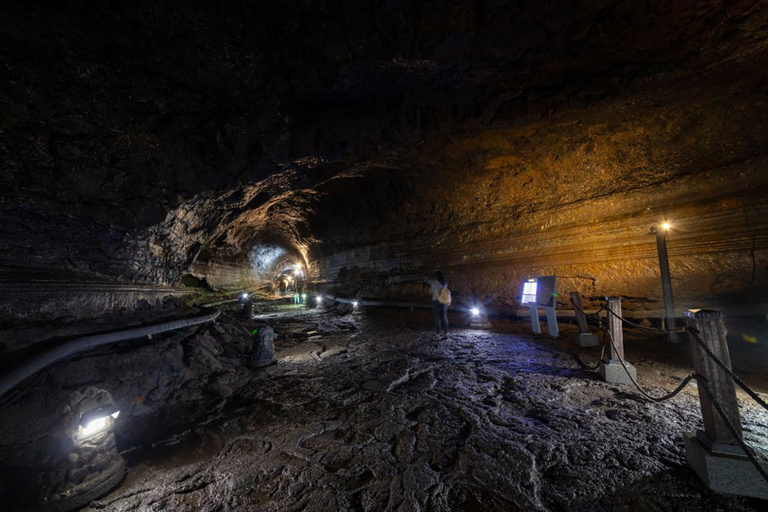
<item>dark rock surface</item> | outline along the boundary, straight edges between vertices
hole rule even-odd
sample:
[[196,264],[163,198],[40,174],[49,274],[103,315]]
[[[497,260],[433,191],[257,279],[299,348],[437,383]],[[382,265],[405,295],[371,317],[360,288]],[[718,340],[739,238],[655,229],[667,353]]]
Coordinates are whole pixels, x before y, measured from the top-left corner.
[[[308,340],[301,334],[321,319],[311,313],[281,322],[286,341],[278,343],[279,364],[255,375],[253,382],[219,418],[168,455],[141,459],[122,487],[93,505],[93,511],[106,507],[117,510],[174,508],[266,510],[609,510],[621,508],[640,510],[760,510],[759,502],[715,495],[705,490],[685,463],[680,432],[699,426],[698,401],[693,388],[671,402],[659,405],[639,401],[627,387],[606,385],[576,365],[572,358],[548,343],[528,336],[461,330],[439,346],[429,340],[429,333],[396,316],[352,317],[356,330]],[[640,368],[640,380],[659,394],[657,382],[670,389],[683,370],[657,363]],[[744,408],[749,441],[758,446],[768,440],[768,415],[748,406]],[[211,443],[201,439],[219,439],[217,448],[200,455]],[[665,377],[657,378],[653,367],[663,369]]]
[[[31,455],[61,418],[39,416],[39,410],[59,401],[59,395],[92,382],[111,392],[121,412],[115,426],[116,439],[128,464],[127,478],[113,493],[93,503],[90,510],[211,510],[223,507],[238,510],[479,510],[612,510],[618,508],[649,510],[761,510],[758,502],[709,493],[685,462],[681,433],[701,427],[698,400],[693,384],[672,401],[657,405],[638,399],[631,388],[600,383],[594,373],[580,368],[564,348],[572,346],[570,340],[550,341],[525,334],[525,325],[499,323],[493,333],[458,327],[446,342],[431,342],[427,313],[357,313],[339,316],[331,311],[292,309],[261,313],[250,322],[229,314],[213,325],[154,340],[102,350],[59,365],[2,404],[2,468]],[[631,341],[626,354],[637,367],[640,383],[657,395],[674,387],[687,372],[683,347]],[[267,323],[277,332],[277,365],[253,371],[246,369],[254,329]],[[768,416],[740,394],[745,438],[757,448],[768,442]],[[740,372],[744,357],[736,350],[734,367]]]

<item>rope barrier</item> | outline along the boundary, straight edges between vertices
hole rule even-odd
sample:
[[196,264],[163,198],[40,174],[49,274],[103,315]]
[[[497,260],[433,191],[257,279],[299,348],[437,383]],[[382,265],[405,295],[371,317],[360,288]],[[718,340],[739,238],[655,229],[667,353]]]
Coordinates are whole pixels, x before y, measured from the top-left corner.
[[610,342],[617,354],[618,359],[631,381],[641,394],[645,398],[653,402],[660,403],[672,398],[681,392],[684,388],[695,376],[695,374],[690,374],[682,381],[678,387],[668,394],[661,397],[655,397],[646,392],[637,382],[630,372],[621,356],[619,355],[610,331],[608,331],[608,338]]
[[605,352],[606,340],[606,326],[601,324],[602,330],[602,334],[601,353],[599,358],[597,362],[593,365],[588,364],[581,356],[581,355],[575,352],[573,354],[580,366],[586,369],[592,370],[596,370],[599,366],[604,357]]
[[696,375],[699,386],[705,390],[709,396],[711,402],[731,433],[750,461],[755,467],[764,480],[768,483],[768,474],[757,459],[750,448],[738,433],[735,427],[730,421],[721,406],[715,399],[707,384],[706,379],[699,375]]
[[607,312],[620,320],[624,323],[638,329],[642,330],[656,333],[661,334],[678,333],[685,332],[687,328],[663,329],[655,328],[651,327],[647,327],[642,325],[631,322],[612,311],[606,303],[603,307]]
[[709,357],[729,375],[736,384],[740,387],[754,400],[764,409],[768,410],[768,404],[753,390],[717,357],[703,341],[695,327],[690,326],[673,329],[659,329],[642,326],[629,321],[617,314],[606,304],[600,309],[605,309],[608,313],[619,319],[623,322],[639,329],[663,334],[667,334],[673,332],[687,332],[691,334],[695,340],[702,348]]
[[761,406],[768,411],[768,404],[760,398],[754,390],[753,390],[745,383],[726,365],[716,356],[706,344],[695,327],[689,327],[688,330],[694,339],[698,344],[711,359],[732,378],[733,381]]
[[[696,378],[698,385],[707,393],[711,402],[734,438],[744,452],[748,459],[764,480],[768,484],[768,474],[751,449],[739,434],[712,393],[704,377],[695,373],[689,375],[671,392],[661,397],[655,397],[646,392],[633,377],[617,349],[610,331],[604,329],[603,342],[603,349],[600,360],[602,360],[605,346],[605,333],[607,333],[609,342],[616,352],[618,359],[630,380],[644,398],[653,402],[659,403],[672,398],[681,392],[692,379]],[[763,408],[768,410],[768,404],[763,400],[726,365],[716,356],[706,344],[695,327],[691,326],[674,329],[659,329],[642,326],[629,321],[617,314],[606,304],[602,308],[626,324],[641,330],[662,334],[666,334],[674,332],[689,332],[695,341],[714,362],[731,377],[733,381]],[[596,369],[600,362],[594,367],[587,365],[580,356],[576,354],[577,361],[591,369]],[[571,301],[575,309],[580,309],[582,314],[585,313]]]

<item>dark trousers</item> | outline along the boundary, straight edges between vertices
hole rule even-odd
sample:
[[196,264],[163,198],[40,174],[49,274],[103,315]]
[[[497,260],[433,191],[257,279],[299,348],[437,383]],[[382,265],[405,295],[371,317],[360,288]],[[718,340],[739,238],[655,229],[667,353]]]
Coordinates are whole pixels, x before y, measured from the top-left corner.
[[435,325],[435,329],[436,333],[440,334],[441,324],[444,333],[448,334],[448,328],[447,305],[442,304],[438,301],[432,301],[433,314]]

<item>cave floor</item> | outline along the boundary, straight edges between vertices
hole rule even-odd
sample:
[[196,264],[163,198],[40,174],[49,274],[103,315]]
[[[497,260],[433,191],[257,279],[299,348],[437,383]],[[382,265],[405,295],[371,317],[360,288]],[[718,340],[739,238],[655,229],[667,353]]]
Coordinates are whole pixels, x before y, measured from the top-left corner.
[[[701,427],[698,400],[694,383],[672,400],[659,405],[639,400],[631,388],[603,383],[594,372],[579,367],[571,353],[573,331],[566,329],[564,339],[554,340],[527,335],[523,324],[506,323],[489,332],[458,327],[447,341],[433,342],[428,312],[376,311],[343,316],[307,311],[273,317],[278,364],[253,372],[251,384],[204,424],[153,447],[124,452],[129,468],[126,479],[113,492],[92,504],[88,510],[508,510],[763,510],[764,502],[709,492],[685,462],[682,433]],[[626,352],[638,369],[640,382],[658,395],[673,388],[690,370],[683,364],[658,362],[630,344]],[[768,416],[740,396],[745,437],[754,446],[768,446]],[[583,350],[586,359],[596,361],[600,349]],[[230,314],[221,321],[242,321]]]

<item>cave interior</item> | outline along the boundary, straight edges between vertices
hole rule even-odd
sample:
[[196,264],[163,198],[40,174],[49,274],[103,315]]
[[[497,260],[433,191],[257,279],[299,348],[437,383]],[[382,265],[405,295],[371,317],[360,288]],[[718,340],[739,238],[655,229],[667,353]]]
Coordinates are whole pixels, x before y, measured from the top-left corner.
[[[768,456],[768,4],[760,0],[627,1],[619,0],[236,1],[218,2],[90,1],[55,2],[7,0],[0,9],[0,507],[9,510],[538,510],[766,510]],[[687,432],[714,454],[725,488],[700,476]],[[447,337],[433,331],[441,305],[429,286],[440,270],[451,293]],[[540,279],[535,314],[523,299],[524,284]],[[633,369],[635,382],[612,382],[604,370],[615,363],[623,379]],[[726,370],[698,351],[710,339]],[[621,302],[620,316],[608,307],[608,297]],[[729,413],[738,432],[722,429]],[[706,407],[723,399],[725,413]],[[580,345],[589,330],[595,346]]]

